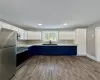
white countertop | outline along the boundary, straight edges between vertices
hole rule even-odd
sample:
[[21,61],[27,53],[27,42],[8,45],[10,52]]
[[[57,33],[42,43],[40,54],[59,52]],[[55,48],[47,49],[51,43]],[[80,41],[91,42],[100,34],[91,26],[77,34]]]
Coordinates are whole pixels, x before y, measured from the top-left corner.
[[59,45],[31,45],[34,46],[78,46],[74,44],[75,45],[61,45],[57,44]]
[[57,44],[60,45],[78,45],[76,44]]
[[38,44],[34,44],[32,45],[19,45],[16,47],[25,47],[36,46],[36,45],[39,46],[77,46],[77,44],[63,44],[51,45],[46,45]]
[[49,45],[38,44],[34,44],[30,46],[77,46],[77,44],[63,44],[51,45],[47,44]]

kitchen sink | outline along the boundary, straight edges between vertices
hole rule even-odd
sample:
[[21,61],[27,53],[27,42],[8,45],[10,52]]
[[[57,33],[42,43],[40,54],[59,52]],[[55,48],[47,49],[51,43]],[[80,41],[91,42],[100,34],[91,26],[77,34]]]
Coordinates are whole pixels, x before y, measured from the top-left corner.
[[44,45],[58,45],[56,44],[41,44]]

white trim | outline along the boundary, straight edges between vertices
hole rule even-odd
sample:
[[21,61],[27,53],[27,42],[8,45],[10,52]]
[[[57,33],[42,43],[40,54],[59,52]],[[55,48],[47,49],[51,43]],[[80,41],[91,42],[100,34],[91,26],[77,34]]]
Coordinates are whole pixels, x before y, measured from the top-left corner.
[[77,56],[86,56],[86,54],[77,54]]
[[56,36],[56,40],[52,40],[50,41],[55,42],[59,40],[59,33],[58,35],[59,31],[42,31],[42,38],[43,42],[46,42],[50,40],[45,40],[45,34],[48,33],[46,34],[54,33]]
[[86,56],[86,53],[79,54],[77,51],[77,56]]
[[98,61],[99,62],[100,62],[100,58],[96,60]]
[[92,56],[89,54],[86,55],[86,56],[96,61],[99,61],[95,58],[97,57]]

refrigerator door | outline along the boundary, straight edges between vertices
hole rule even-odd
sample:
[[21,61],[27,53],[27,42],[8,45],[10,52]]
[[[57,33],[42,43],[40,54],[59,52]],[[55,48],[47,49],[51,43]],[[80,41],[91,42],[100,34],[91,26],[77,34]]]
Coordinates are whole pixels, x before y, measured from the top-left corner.
[[0,48],[9,47],[17,45],[16,44],[17,37],[17,33],[16,32],[11,30],[5,29],[2,28],[0,31]]
[[6,48],[0,49],[0,80],[8,80],[15,74],[16,70],[16,54],[15,53],[16,47],[8,47],[10,48]]

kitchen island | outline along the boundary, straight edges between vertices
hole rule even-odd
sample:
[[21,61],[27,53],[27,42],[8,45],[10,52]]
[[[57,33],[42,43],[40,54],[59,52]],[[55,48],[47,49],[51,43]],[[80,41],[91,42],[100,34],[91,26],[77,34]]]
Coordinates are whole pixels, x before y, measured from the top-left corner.
[[28,52],[30,56],[37,55],[56,55],[60,56],[63,55],[61,56],[66,55],[71,55],[69,56],[77,55],[77,45],[34,45],[32,47],[31,45],[28,49]]

